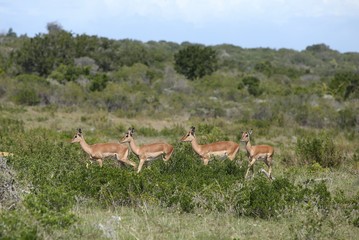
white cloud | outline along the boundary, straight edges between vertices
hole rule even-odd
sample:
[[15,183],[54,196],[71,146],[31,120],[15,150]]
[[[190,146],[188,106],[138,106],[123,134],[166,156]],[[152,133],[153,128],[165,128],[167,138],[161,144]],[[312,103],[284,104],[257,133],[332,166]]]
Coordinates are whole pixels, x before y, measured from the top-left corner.
[[34,0],[30,1],[12,0],[13,1],[0,0],[0,12],[10,11],[14,13],[14,9],[25,14],[33,16],[38,16],[42,15],[49,16],[53,15],[57,18],[64,17],[75,19],[87,19],[96,17],[103,18],[120,17],[118,18],[135,17],[141,17],[153,19],[173,20],[196,24],[203,24],[215,21],[240,21],[244,19],[267,19],[267,21],[282,21],[292,17],[311,17],[334,16],[358,16],[359,12],[359,0],[76,0]]
[[196,19],[200,18],[204,19],[213,17],[224,18],[245,15],[245,16],[262,14],[275,15],[279,13],[286,15],[311,16],[315,17],[329,15],[359,15],[359,1],[355,0],[195,0],[134,0],[130,1],[126,0],[95,0],[91,2],[97,2],[99,6],[103,2],[111,12],[125,13],[130,14],[137,14],[143,16],[159,17],[188,18]]

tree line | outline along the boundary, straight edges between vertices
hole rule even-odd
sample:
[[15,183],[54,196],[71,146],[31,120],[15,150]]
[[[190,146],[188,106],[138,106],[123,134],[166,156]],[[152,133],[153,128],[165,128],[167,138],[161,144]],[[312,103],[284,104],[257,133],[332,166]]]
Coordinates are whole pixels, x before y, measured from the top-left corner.
[[[64,30],[60,24],[53,22],[47,24],[47,33],[39,33],[33,37],[19,36],[11,29],[5,34],[0,35],[0,74],[11,81],[19,81],[22,85],[31,84],[36,78],[35,83],[42,82],[44,86],[54,81],[62,85],[72,82],[76,84],[71,87],[87,85],[85,91],[96,92],[104,91],[109,84],[126,84],[132,86],[144,84],[153,88],[160,94],[168,90],[181,94],[188,91],[179,81],[199,82],[202,88],[212,88],[216,86],[227,87],[231,84],[227,98],[232,100],[235,89],[256,97],[263,95],[279,95],[328,94],[339,100],[357,99],[359,95],[359,53],[340,53],[323,44],[315,44],[302,51],[297,51],[289,49],[280,49],[276,50],[267,48],[244,49],[240,47],[226,44],[212,46],[208,46],[186,42],[180,44],[166,41],[151,41],[145,42],[129,39],[117,40],[83,34],[77,34]],[[17,96],[10,96],[11,99],[20,104],[33,105],[46,103],[37,91],[31,93],[31,89],[22,91],[20,96],[26,96],[25,101],[19,100]],[[9,88],[3,87],[0,96],[6,96]],[[170,88],[158,87],[159,83],[163,86],[172,85]]]

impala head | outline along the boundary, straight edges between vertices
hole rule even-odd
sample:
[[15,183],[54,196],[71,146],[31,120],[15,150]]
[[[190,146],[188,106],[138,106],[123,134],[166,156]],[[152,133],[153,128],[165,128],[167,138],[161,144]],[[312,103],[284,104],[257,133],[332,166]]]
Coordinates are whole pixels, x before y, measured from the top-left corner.
[[78,131],[74,136],[71,141],[71,143],[74,143],[79,142],[83,139],[81,127],[80,129],[79,127]]
[[246,131],[242,133],[242,136],[240,141],[243,142],[249,142],[250,140],[250,136],[252,133],[252,128],[250,131]]
[[129,128],[125,135],[124,136],[120,141],[122,143],[130,142],[133,138],[134,128]]
[[195,127],[192,126],[189,132],[180,139],[180,141],[185,142],[191,142],[194,138],[195,140]]

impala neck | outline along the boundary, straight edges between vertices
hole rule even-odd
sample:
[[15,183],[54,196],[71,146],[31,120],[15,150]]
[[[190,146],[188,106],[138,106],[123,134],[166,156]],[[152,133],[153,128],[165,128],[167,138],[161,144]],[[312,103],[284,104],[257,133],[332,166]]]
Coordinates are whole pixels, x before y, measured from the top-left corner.
[[245,147],[248,153],[249,151],[250,153],[252,146],[250,142],[250,139],[248,142],[247,140]]
[[91,155],[92,151],[92,149],[90,145],[86,143],[85,139],[83,137],[80,142],[80,144],[83,150],[87,153]]
[[140,149],[136,144],[134,140],[135,139],[131,139],[129,143],[131,149],[133,153],[135,153],[138,157],[140,154]]
[[195,137],[191,142],[192,147],[196,153],[197,152],[200,156],[201,154],[201,145],[199,145]]

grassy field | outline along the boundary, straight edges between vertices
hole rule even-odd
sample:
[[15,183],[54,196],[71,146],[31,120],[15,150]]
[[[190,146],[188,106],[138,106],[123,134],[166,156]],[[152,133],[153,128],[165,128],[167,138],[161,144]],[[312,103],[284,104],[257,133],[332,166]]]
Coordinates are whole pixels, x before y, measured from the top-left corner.
[[[359,191],[357,140],[349,140],[345,132],[339,132],[334,139],[335,147],[332,156],[345,155],[337,167],[324,167],[317,163],[301,164],[301,158],[305,158],[297,153],[299,139],[309,136],[326,144],[325,138],[317,138],[324,130],[296,128],[287,129],[276,127],[254,129],[255,142],[274,145],[276,149],[273,171],[276,180],[271,183],[257,171],[265,164],[260,162],[255,165],[255,177],[251,180],[243,181],[247,163],[243,143],[235,162],[213,160],[205,167],[188,143],[179,143],[180,139],[192,125],[197,125],[199,142],[204,143],[226,138],[238,142],[241,131],[246,130],[246,124],[227,121],[223,119],[171,118],[158,120],[153,118],[124,118],[105,112],[86,112],[77,108],[59,109],[36,107],[18,107],[4,104],[1,109],[2,129],[0,151],[14,152],[15,156],[7,158],[7,170],[2,171],[1,184],[12,182],[19,199],[9,198],[1,199],[1,210],[0,238],[7,239],[157,239],[356,239],[359,233],[358,223],[359,213],[358,203]],[[129,167],[118,168],[114,161],[106,160],[102,170],[94,163],[86,170],[85,163],[88,158],[79,145],[69,143],[77,128],[82,127],[89,143],[102,142],[116,142],[131,125],[137,129],[136,139],[139,144],[162,140],[172,143],[177,149],[168,164],[156,161],[144,168],[142,174],[137,174]],[[138,162],[137,158],[131,154],[131,160]],[[329,130],[325,136],[332,134]]]

